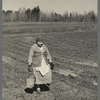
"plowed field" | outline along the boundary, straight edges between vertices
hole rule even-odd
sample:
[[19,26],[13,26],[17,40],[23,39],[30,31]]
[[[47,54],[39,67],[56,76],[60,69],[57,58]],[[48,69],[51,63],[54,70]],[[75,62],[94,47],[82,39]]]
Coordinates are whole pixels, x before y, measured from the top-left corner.
[[[97,100],[97,85],[98,87],[97,80],[97,35],[96,24],[94,23],[49,23],[51,24],[43,23],[37,23],[19,24],[13,23],[15,24],[8,24],[8,23],[3,25],[2,48],[2,66],[3,64],[2,71],[2,99],[5,100]],[[39,95],[35,92],[31,94],[26,93],[24,90],[26,86],[26,78],[27,78],[29,74],[27,70],[28,65],[27,61],[30,47],[33,45],[37,36],[42,36],[44,40],[44,42],[48,48],[52,57],[53,62],[55,66],[55,68],[52,72],[53,81],[50,86],[50,90],[49,91],[41,92]],[[52,32],[47,30],[48,31],[43,31],[43,29],[42,29],[42,33],[40,32],[34,31],[34,30],[37,26],[39,29],[43,28],[52,27]],[[54,29],[56,25],[58,27],[62,26],[66,29],[67,26],[68,28],[67,31],[53,31],[53,27]],[[31,31],[29,30],[30,28],[28,27],[31,27]],[[74,29],[72,30],[68,30],[69,29]],[[32,29],[33,26],[33,30]]]

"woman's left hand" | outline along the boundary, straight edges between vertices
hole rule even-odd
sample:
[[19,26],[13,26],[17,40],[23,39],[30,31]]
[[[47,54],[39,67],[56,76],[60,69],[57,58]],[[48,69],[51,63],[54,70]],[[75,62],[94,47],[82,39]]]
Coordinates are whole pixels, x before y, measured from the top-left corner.
[[52,71],[54,69],[54,65],[51,61],[50,63],[50,67]]

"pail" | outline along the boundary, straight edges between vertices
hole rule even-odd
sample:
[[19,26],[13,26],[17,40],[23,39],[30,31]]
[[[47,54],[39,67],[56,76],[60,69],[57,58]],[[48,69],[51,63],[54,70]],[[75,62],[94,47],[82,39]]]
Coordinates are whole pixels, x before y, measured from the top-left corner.
[[31,88],[34,87],[35,80],[34,75],[30,75],[26,80],[26,82],[27,88]]

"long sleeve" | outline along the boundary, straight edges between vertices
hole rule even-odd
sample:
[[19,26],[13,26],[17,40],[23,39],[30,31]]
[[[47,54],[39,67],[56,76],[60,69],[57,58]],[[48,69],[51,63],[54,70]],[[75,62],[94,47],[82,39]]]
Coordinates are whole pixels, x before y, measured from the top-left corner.
[[51,63],[52,61],[51,56],[49,51],[47,47],[46,46],[47,56],[47,60],[48,58]]
[[29,53],[28,63],[31,64],[33,59],[34,51],[34,50],[33,46],[32,46]]

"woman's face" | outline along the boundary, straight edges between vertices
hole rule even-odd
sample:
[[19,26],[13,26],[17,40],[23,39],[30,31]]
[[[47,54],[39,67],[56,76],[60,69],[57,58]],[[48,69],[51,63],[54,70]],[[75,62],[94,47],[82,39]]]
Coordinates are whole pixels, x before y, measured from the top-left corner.
[[37,41],[37,45],[40,47],[41,47],[43,46],[43,42],[39,41],[38,43]]

